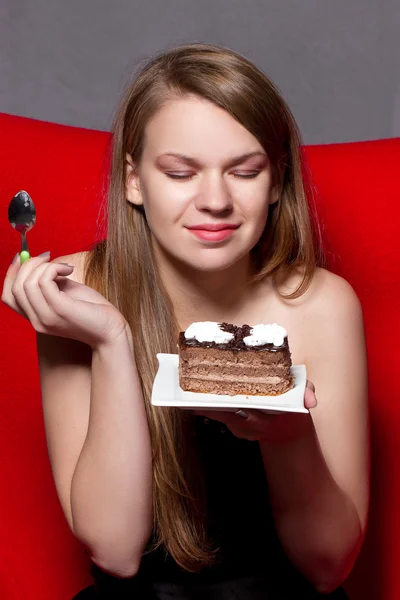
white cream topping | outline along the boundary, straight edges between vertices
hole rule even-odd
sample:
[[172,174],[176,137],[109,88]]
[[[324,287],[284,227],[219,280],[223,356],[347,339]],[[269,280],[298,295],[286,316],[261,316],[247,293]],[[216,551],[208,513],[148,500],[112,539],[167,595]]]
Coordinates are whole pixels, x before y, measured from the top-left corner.
[[250,335],[243,338],[243,340],[246,345],[251,346],[257,346],[267,344],[272,344],[275,346],[282,346],[284,342],[284,339],[287,335],[286,330],[281,326],[275,323],[271,324],[258,324],[252,327]]
[[217,344],[223,344],[228,342],[233,339],[234,334],[223,331],[220,326],[220,323],[216,322],[205,321],[203,322],[194,322],[187,328],[184,335],[186,339],[196,339],[199,343],[206,342],[214,342]]

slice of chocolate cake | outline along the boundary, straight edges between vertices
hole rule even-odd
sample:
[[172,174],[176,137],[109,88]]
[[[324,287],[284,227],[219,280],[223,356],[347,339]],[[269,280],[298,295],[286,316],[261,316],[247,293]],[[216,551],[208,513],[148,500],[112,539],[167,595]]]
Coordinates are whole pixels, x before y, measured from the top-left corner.
[[290,369],[292,365],[286,330],[282,326],[275,324],[260,324],[252,327],[246,324],[240,327],[231,324],[205,321],[191,324],[185,332],[180,332],[178,345],[179,351],[179,375],[180,387],[186,391],[230,395],[280,395],[294,387],[294,379]]

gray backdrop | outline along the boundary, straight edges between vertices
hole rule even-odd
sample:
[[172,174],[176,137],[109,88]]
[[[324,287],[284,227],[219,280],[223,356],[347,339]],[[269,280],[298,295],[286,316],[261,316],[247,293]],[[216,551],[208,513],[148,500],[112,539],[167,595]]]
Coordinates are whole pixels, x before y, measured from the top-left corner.
[[197,41],[229,46],[249,58],[275,81],[288,101],[300,125],[305,143],[323,143],[360,140],[400,136],[400,84],[399,67],[400,45],[400,0],[139,0],[0,0],[0,111],[61,123],[105,130],[110,128],[113,113],[124,85],[137,64],[156,51],[178,44]]

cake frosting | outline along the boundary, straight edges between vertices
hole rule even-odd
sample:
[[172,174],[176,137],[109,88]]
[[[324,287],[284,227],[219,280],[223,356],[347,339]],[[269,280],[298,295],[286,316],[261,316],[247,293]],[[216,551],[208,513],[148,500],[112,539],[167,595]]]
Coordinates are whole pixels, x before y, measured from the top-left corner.
[[201,322],[194,322],[185,330],[185,339],[193,340],[194,338],[198,343],[211,342],[218,344],[225,344],[229,342],[233,339],[234,335],[221,329],[221,324],[217,322],[207,321]]
[[249,335],[243,338],[244,343],[248,346],[261,346],[267,344],[272,344],[276,347],[282,346],[287,335],[286,329],[280,325],[274,323],[272,324],[258,324],[252,327]]

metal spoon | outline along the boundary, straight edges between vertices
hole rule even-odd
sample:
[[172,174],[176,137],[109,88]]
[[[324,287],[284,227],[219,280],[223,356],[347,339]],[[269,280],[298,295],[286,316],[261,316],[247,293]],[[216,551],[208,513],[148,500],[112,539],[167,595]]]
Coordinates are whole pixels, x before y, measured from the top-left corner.
[[36,210],[32,200],[28,193],[26,191],[20,190],[12,199],[8,208],[8,219],[13,228],[17,230],[21,235],[21,244],[20,261],[21,265],[30,258],[30,255],[26,238],[26,234],[34,225],[36,221]]

